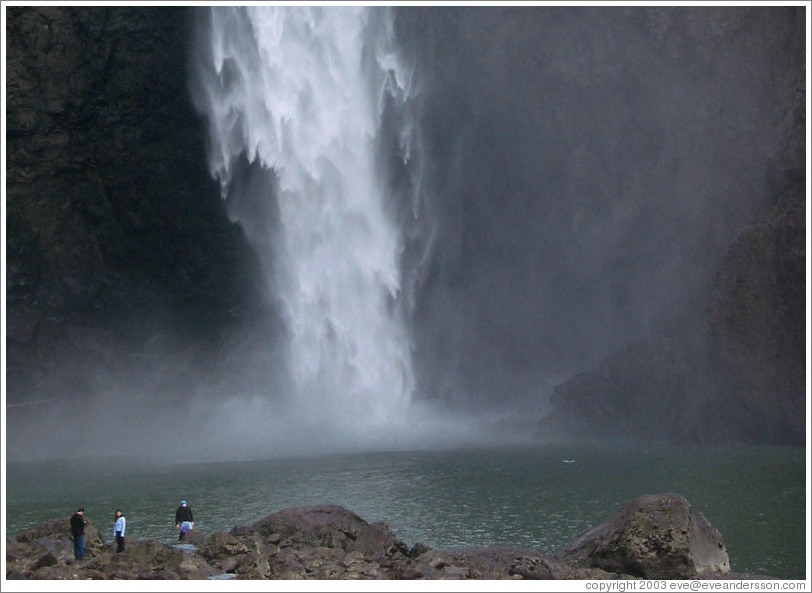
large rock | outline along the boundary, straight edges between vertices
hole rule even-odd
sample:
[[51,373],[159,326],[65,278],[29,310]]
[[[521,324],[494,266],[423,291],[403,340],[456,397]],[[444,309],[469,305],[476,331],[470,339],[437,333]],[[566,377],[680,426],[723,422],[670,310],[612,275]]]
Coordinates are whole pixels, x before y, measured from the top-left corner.
[[610,573],[630,575],[650,579],[692,579],[704,574],[726,574],[730,572],[729,558],[720,533],[712,527],[702,513],[694,510],[683,496],[670,494],[642,496],[632,501],[605,523],[588,531],[554,555],[554,559],[570,566],[600,569]]
[[[73,557],[73,545],[69,518],[62,520],[55,520],[37,524],[19,534],[16,538],[17,542],[41,547],[46,551],[53,554],[60,560]],[[105,547],[105,543],[101,533],[89,519],[85,529],[85,545],[87,557],[92,557],[101,553]]]
[[527,550],[494,546],[485,548],[441,550],[431,550],[422,554],[415,560],[414,570],[422,578],[436,580],[488,579],[516,579],[520,578],[547,579],[555,578],[540,554]]
[[187,550],[150,540],[129,544],[125,553],[121,554],[112,553],[97,560],[99,571],[113,578],[164,579],[176,580],[203,579],[219,574],[219,570],[209,565],[205,558],[194,551]]
[[267,517],[252,525],[252,529],[258,532],[266,543],[282,546],[296,547],[317,545],[328,548],[339,548],[347,552],[357,552],[369,557],[383,557],[396,551],[406,554],[408,549],[392,532],[388,525],[382,522],[370,524],[354,513],[342,507],[331,505],[322,505],[311,507],[286,509]]

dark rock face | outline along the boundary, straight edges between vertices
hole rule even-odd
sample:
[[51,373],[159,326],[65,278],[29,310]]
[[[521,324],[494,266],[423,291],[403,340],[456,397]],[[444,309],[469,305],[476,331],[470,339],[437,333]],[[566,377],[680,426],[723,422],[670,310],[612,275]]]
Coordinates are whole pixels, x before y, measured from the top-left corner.
[[[194,339],[211,346],[259,303],[258,288],[251,281],[254,259],[240,228],[228,220],[216,186],[205,169],[205,136],[186,91],[187,9],[165,7],[10,7],[7,13],[7,253],[8,375],[10,399],[46,397],[57,387],[87,394],[92,366],[121,364],[121,358],[142,351],[149,339],[156,351]],[[51,374],[55,368],[71,370],[68,376]],[[156,332],[163,335],[155,345]]]
[[781,166],[774,191],[778,203],[741,233],[720,262],[707,300],[705,313],[693,322],[649,341],[635,343],[603,361],[596,369],[584,372],[555,387],[551,398],[552,412],[539,423],[539,434],[544,437],[662,438],[695,444],[744,442],[804,445],[806,430],[805,348],[806,344],[806,225],[804,151],[798,147],[805,124],[801,108],[795,112],[787,143],[778,157]]
[[803,186],[797,186],[786,200],[745,232],[730,249],[718,271],[710,304],[710,334],[719,365],[726,379],[726,398],[742,409],[750,419],[745,429],[758,441],[799,444],[804,442],[806,433],[805,344],[808,331],[805,320],[806,300],[805,288],[806,230]]
[[[716,266],[708,291],[698,294],[705,309],[692,320],[630,345],[601,362],[595,369],[585,371],[555,387],[551,398],[552,412],[538,424],[541,437],[564,437],[661,438],[692,443],[776,443],[798,445],[805,444],[806,395],[805,391],[806,229],[805,184],[805,82],[797,61],[804,38],[801,13],[795,12],[776,49],[774,68],[782,80],[773,90],[783,106],[776,116],[777,142],[765,159],[751,165],[772,170],[766,191],[771,208],[756,216],[727,248]],[[681,21],[682,16],[666,9],[658,13],[663,41],[679,55],[692,52],[680,42],[682,29],[699,25]],[[719,33],[733,22],[717,21]],[[771,40],[779,33],[772,31],[764,39]],[[731,204],[738,196],[730,195]]]
[[202,132],[185,95],[185,17],[182,9],[74,9],[50,8],[14,8],[9,12],[8,119],[9,174],[8,185],[10,300],[52,312],[71,310],[97,311],[117,306],[123,297],[131,308],[172,297],[181,302],[202,291],[209,299],[219,295],[211,289],[228,287],[228,277],[219,280],[207,269],[206,230],[210,230],[211,249],[229,243],[231,230],[207,178]]
[[741,235],[720,265],[704,318],[655,341],[635,343],[604,361],[596,369],[579,374],[555,387],[551,399],[552,412],[539,423],[538,432],[544,438],[633,438],[660,439],[698,444],[715,444],[740,442],[803,445],[806,431],[805,348],[805,215],[800,188],[794,187],[794,193]]
[[499,547],[439,550],[417,544],[408,549],[383,522],[370,524],[345,508],[329,505],[282,510],[251,525],[235,527],[230,533],[205,534],[195,529],[194,545],[172,546],[148,540],[128,542],[126,553],[117,555],[96,532],[89,540],[87,562],[73,562],[67,520],[35,527],[15,537],[7,538],[7,579],[196,579],[219,578],[256,579],[455,579],[621,579],[752,578],[732,573],[721,535],[679,494],[640,496],[604,524],[584,534],[552,557],[543,557],[534,551]]
[[[602,363],[597,369],[579,374],[554,389],[551,399],[553,412],[539,423],[539,433],[546,437],[608,438],[612,439],[635,438],[658,439],[699,443],[726,442],[731,427],[719,421],[706,400],[717,380],[707,364],[709,354],[706,336],[697,330],[692,333],[666,339],[657,344],[636,343]],[[711,420],[714,424],[713,430],[702,431]]]

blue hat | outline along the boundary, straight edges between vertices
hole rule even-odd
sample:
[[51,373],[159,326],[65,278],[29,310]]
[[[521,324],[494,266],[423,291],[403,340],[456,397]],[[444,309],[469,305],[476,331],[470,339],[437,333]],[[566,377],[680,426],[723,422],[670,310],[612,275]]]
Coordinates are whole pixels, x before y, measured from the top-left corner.
[[182,500],[181,503],[182,506],[186,506],[187,503],[186,500]]

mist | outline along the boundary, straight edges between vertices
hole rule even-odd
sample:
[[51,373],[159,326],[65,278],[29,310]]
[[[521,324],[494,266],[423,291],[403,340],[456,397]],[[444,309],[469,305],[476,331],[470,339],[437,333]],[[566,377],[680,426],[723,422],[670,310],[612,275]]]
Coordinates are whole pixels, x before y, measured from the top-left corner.
[[771,68],[772,25],[789,14],[717,9],[543,8],[407,11],[405,27],[430,71],[422,73],[427,95],[426,156],[435,193],[432,208],[440,229],[418,309],[419,348],[427,364],[437,360],[438,367],[425,371],[428,383],[443,384],[451,362],[459,379],[450,381],[450,391],[464,390],[487,405],[518,392],[538,393],[546,384],[588,367],[637,338],[653,336],[703,315],[704,300],[718,257],[753,216],[771,204],[769,155],[783,139],[772,82],[791,73]]
[[[81,406],[67,397],[7,410],[8,460],[109,455],[168,461],[224,460],[361,451],[492,445],[532,440],[554,386],[637,340],[655,338],[702,319],[717,262],[742,229],[773,204],[774,156],[787,137],[781,118],[795,99],[797,69],[775,67],[794,18],[791,8],[501,7],[331,8],[294,19],[290,7],[264,16],[239,9],[199,10],[189,48],[189,91],[209,137],[208,167],[229,213],[256,253],[267,318],[219,340],[217,352],[200,355],[172,345],[144,366],[117,361],[115,368],[99,366]],[[300,85],[286,96],[286,84]],[[279,64],[261,63],[281,55]]]
[[[447,407],[415,401],[395,419],[376,421],[357,411],[346,414],[316,410],[304,411],[300,403],[284,399],[280,391],[273,391],[273,382],[251,385],[230,380],[233,371],[204,369],[199,363],[174,359],[170,369],[163,365],[153,378],[124,371],[97,374],[95,385],[79,404],[67,397],[36,401],[7,407],[6,456],[8,462],[27,462],[54,459],[126,460],[138,464],[197,463],[381,451],[397,451],[470,447],[476,448],[533,442],[531,435],[496,430],[495,413],[461,415]],[[162,373],[174,375],[171,384]],[[244,373],[258,377],[250,367]]]

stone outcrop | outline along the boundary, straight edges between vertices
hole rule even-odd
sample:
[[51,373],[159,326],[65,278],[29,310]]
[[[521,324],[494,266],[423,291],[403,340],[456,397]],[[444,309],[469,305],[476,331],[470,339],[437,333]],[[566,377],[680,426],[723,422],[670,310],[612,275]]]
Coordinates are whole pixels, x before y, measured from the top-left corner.
[[569,565],[597,568],[611,573],[626,574],[649,579],[677,579],[693,578],[704,573],[730,573],[729,559],[720,533],[710,525],[702,513],[693,510],[684,497],[676,494],[665,494],[658,496],[644,496],[630,502],[606,523],[582,535],[555,555],[555,559]]
[[88,533],[87,560],[74,561],[67,520],[38,525],[14,537],[7,537],[7,579],[332,579],[353,580],[376,579],[555,579],[639,579],[754,578],[750,575],[732,573],[722,536],[680,494],[645,495],[629,503],[607,522],[587,532],[549,558],[531,550],[500,547],[461,549],[432,549],[419,543],[407,547],[383,521],[370,524],[344,507],[329,505],[286,509],[249,525],[237,526],[227,533],[190,532],[183,544],[173,545],[129,537],[125,554],[115,554],[113,543],[106,544],[91,524]]

